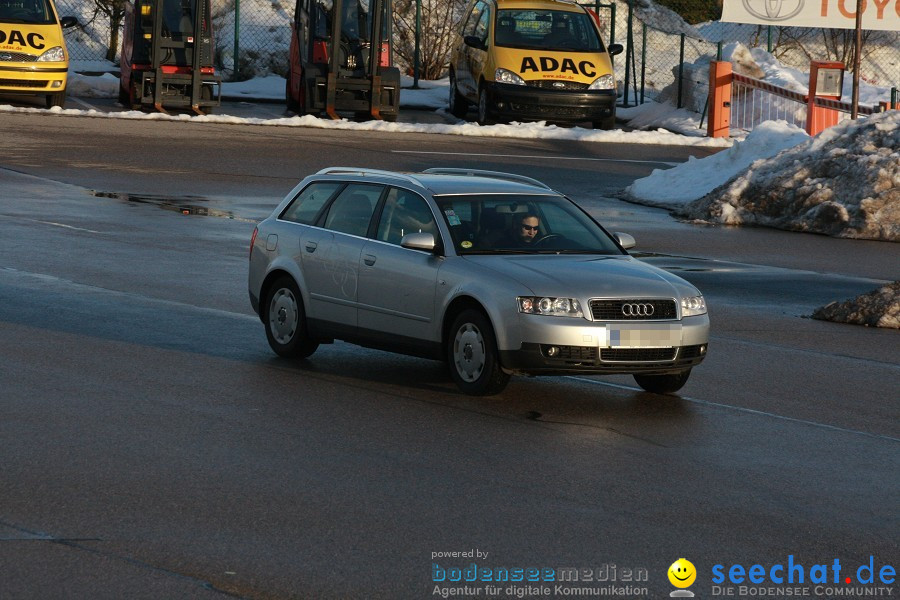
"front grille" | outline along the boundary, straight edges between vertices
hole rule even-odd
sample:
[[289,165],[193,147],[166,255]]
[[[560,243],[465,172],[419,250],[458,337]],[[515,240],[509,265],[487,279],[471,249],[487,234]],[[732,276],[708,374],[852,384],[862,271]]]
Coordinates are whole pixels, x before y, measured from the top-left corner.
[[560,80],[555,80],[541,79],[539,80],[529,80],[525,82],[527,86],[540,89],[545,89],[559,91],[579,91],[586,90],[589,86],[589,84]]
[[587,113],[585,109],[577,107],[553,106],[533,104],[514,103],[510,102],[510,107],[512,111],[521,113],[547,115],[553,117],[586,118]]
[[623,299],[621,300],[590,300],[591,318],[596,321],[627,320],[677,320],[677,314],[675,301],[671,299]]
[[0,87],[29,88],[46,88],[49,82],[47,81],[26,80],[10,79],[0,79]]
[[638,348],[630,349],[610,348],[601,350],[601,361],[629,362],[653,362],[674,361],[677,348]]
[[38,56],[31,54],[15,52],[0,52],[0,62],[33,62],[37,61]]

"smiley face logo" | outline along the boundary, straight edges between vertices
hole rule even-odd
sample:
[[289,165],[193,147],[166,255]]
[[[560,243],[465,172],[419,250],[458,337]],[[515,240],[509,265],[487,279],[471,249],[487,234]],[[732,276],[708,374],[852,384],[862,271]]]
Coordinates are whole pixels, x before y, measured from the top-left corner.
[[678,588],[686,588],[691,586],[695,581],[697,573],[693,564],[685,558],[680,558],[670,566],[667,574],[671,584]]

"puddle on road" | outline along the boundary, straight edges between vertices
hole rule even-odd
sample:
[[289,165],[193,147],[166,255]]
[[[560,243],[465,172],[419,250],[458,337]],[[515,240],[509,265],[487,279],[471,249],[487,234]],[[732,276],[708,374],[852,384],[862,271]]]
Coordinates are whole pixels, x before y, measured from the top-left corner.
[[135,204],[149,204],[168,211],[179,213],[186,216],[201,216],[235,220],[254,224],[259,221],[236,215],[234,212],[212,208],[201,203],[210,202],[207,198],[196,196],[187,196],[178,198],[165,196],[157,196],[145,194],[131,194],[108,192],[92,191],[94,197],[114,199]]

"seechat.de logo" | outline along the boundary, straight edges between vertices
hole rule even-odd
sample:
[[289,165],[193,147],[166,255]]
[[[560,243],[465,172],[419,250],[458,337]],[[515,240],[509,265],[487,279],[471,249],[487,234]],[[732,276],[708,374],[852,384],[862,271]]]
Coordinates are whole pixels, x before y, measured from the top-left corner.
[[784,21],[793,17],[800,13],[804,5],[804,0],[743,0],[743,5],[748,12],[760,19],[773,22]]

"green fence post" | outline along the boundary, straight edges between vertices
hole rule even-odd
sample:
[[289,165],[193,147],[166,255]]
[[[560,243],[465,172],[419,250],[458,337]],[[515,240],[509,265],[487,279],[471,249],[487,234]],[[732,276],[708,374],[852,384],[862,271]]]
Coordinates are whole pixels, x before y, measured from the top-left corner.
[[416,21],[414,57],[414,78],[413,89],[418,89],[419,87],[418,83],[420,75],[420,49],[421,27],[421,0],[416,0]]
[[624,84],[624,99],[623,108],[629,108],[628,98],[630,79],[630,70],[633,60],[629,62],[629,57],[633,57],[634,52],[633,43],[633,28],[632,24],[633,8],[631,4],[628,4],[628,11],[627,30],[626,37],[627,49],[625,58],[626,66]]
[[685,42],[686,37],[683,32],[680,36],[680,54],[679,58],[678,81],[677,92],[678,96],[677,101],[677,108],[680,109],[683,107],[683,88],[684,66]]
[[773,40],[772,36],[773,26],[769,25],[767,28],[767,51],[770,55],[773,51]]
[[898,88],[895,87],[891,89],[891,107],[892,109],[897,108],[898,98]]
[[237,80],[239,72],[239,32],[240,10],[240,0],[235,0],[234,27],[234,38],[233,61],[233,71],[232,80]]
[[721,41],[717,42],[717,51],[716,58],[717,62],[722,60],[723,50],[723,43],[724,42]]
[[640,96],[640,105],[644,104],[645,96],[645,83],[646,69],[647,27],[646,23],[642,23],[642,64],[641,73]]

